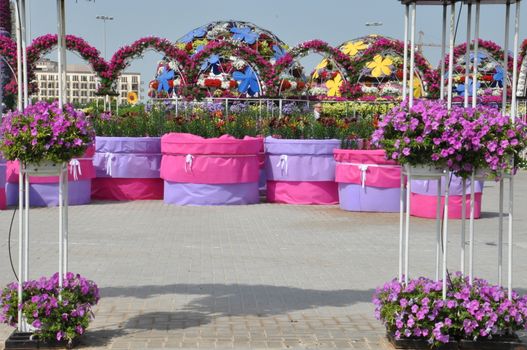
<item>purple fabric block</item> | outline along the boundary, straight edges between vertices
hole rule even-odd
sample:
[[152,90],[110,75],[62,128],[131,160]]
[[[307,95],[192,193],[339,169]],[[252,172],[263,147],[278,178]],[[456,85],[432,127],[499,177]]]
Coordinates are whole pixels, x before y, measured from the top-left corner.
[[[412,180],[411,185],[411,192],[413,193],[425,195],[436,196],[437,194],[437,180]],[[463,193],[462,178],[453,175],[450,184],[449,195],[462,195]],[[483,191],[484,181],[476,180],[474,184],[475,193],[480,193]],[[445,194],[446,184],[447,178],[445,176],[441,178],[441,195],[444,196]],[[470,196],[470,179],[467,179],[466,184],[466,194]]]
[[265,160],[265,166],[267,179],[271,181],[335,181],[335,173],[336,163],[332,155],[287,155],[287,159],[283,159],[281,155],[267,154]]
[[180,183],[164,181],[164,202],[169,204],[184,205],[236,205],[255,204],[259,202],[259,190],[257,182],[233,184],[222,184],[218,185],[202,184]]
[[269,154],[275,154],[280,155],[284,154],[291,155],[305,155],[309,154],[314,155],[329,155],[333,156],[333,150],[339,148],[341,144],[341,141],[336,139],[324,139],[320,140],[308,139],[276,139],[272,137],[266,137],[264,141],[265,152]]
[[259,170],[259,189],[262,191],[266,189],[267,179],[266,172],[265,168]]
[[4,186],[6,182],[6,161],[2,158],[0,158],[0,186]]
[[[51,207],[59,205],[59,183],[38,183],[36,184],[30,184],[30,206],[42,207],[43,206]],[[69,205],[79,205],[91,203],[91,180],[79,180],[77,181],[70,181],[68,184],[68,201]],[[6,183],[6,189],[7,205],[18,205],[18,184],[12,183]]]
[[159,137],[96,137],[96,151],[93,161],[97,177],[128,178],[160,178],[160,172],[159,172],[161,161],[161,143]]
[[400,188],[384,188],[365,186],[364,188],[359,184],[339,183],[339,194],[340,208],[348,211],[381,212],[399,212],[400,208]]

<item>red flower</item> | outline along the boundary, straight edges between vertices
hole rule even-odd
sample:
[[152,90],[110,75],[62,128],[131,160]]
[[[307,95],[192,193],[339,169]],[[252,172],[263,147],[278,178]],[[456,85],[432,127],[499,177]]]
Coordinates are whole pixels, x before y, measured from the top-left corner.
[[236,81],[232,80],[230,81],[229,82],[229,88],[236,88],[238,85]]
[[281,85],[282,90],[286,90],[291,88],[291,84],[288,80],[282,79],[280,83]]
[[221,80],[217,79],[205,79],[204,84],[207,87],[221,88]]

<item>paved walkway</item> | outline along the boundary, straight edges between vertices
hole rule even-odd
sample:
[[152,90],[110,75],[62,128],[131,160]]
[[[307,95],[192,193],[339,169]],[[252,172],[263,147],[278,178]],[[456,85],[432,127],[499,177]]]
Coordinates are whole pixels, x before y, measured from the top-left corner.
[[[294,206],[263,204],[248,206],[214,207],[179,207],[164,205],[160,200],[123,203],[98,203],[70,208],[70,269],[96,281],[101,289],[102,298],[95,310],[96,317],[80,347],[109,349],[162,348],[326,348],[387,349],[383,327],[373,316],[373,307],[370,301],[374,288],[397,275],[398,215],[342,212],[337,206]],[[31,210],[31,278],[52,274],[58,266],[57,237],[58,219],[56,207]],[[476,222],[476,275],[496,281],[497,203],[497,185],[489,182],[484,193],[483,218]],[[526,205],[527,174],[522,172],[516,179],[514,286],[522,292],[527,292],[527,222],[524,214]],[[413,218],[411,234],[411,275],[431,275],[434,269],[434,221]],[[13,211],[0,211],[0,225],[4,233],[0,245],[0,286],[13,280],[7,252],[7,231]],[[459,221],[450,221],[450,255],[449,266],[452,271],[459,269]],[[12,330],[6,326],[0,325],[0,344]],[[17,229],[15,220],[12,243],[16,262]]]

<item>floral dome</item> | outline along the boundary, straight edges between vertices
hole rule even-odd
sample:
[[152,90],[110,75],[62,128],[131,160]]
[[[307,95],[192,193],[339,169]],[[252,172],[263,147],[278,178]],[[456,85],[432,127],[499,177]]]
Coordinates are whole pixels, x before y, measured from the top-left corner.
[[[500,46],[491,41],[479,40],[477,61],[478,68],[476,92],[479,100],[484,103],[500,103],[502,99],[504,81],[507,81],[507,85],[510,89],[512,79],[511,74],[513,63],[512,55],[509,55],[509,65],[507,73],[503,66],[503,51]],[[465,90],[465,77],[466,61],[465,57],[466,47],[466,42],[454,48],[453,98],[453,101],[460,102],[464,100]],[[468,94],[470,98],[473,93],[473,77],[472,72],[474,61],[474,53],[470,52],[469,56],[470,66],[469,64],[470,74],[468,82]],[[448,54],[445,58],[445,72],[448,68]],[[446,76],[445,78],[445,85],[449,83]]]
[[[347,72],[340,72],[329,59],[325,58],[317,65],[311,74],[311,94],[332,97],[353,97],[363,100],[393,100],[402,98],[403,83],[403,42],[391,38],[375,35],[370,35],[342,43],[339,47],[340,51],[348,56],[352,63]],[[414,85],[413,89],[414,97],[434,97],[432,91],[438,88],[432,84],[435,73],[426,59],[417,52],[416,57],[416,66],[414,74]],[[347,84],[341,74],[346,74],[348,79]]]

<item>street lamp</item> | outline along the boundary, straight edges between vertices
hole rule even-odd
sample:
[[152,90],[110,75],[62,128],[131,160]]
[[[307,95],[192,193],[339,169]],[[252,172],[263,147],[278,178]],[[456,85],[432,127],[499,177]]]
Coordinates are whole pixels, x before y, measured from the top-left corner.
[[101,16],[96,16],[96,19],[102,20],[103,22],[103,39],[104,59],[106,59],[106,21],[109,21],[114,20],[114,17],[109,16],[105,16],[99,15]]

